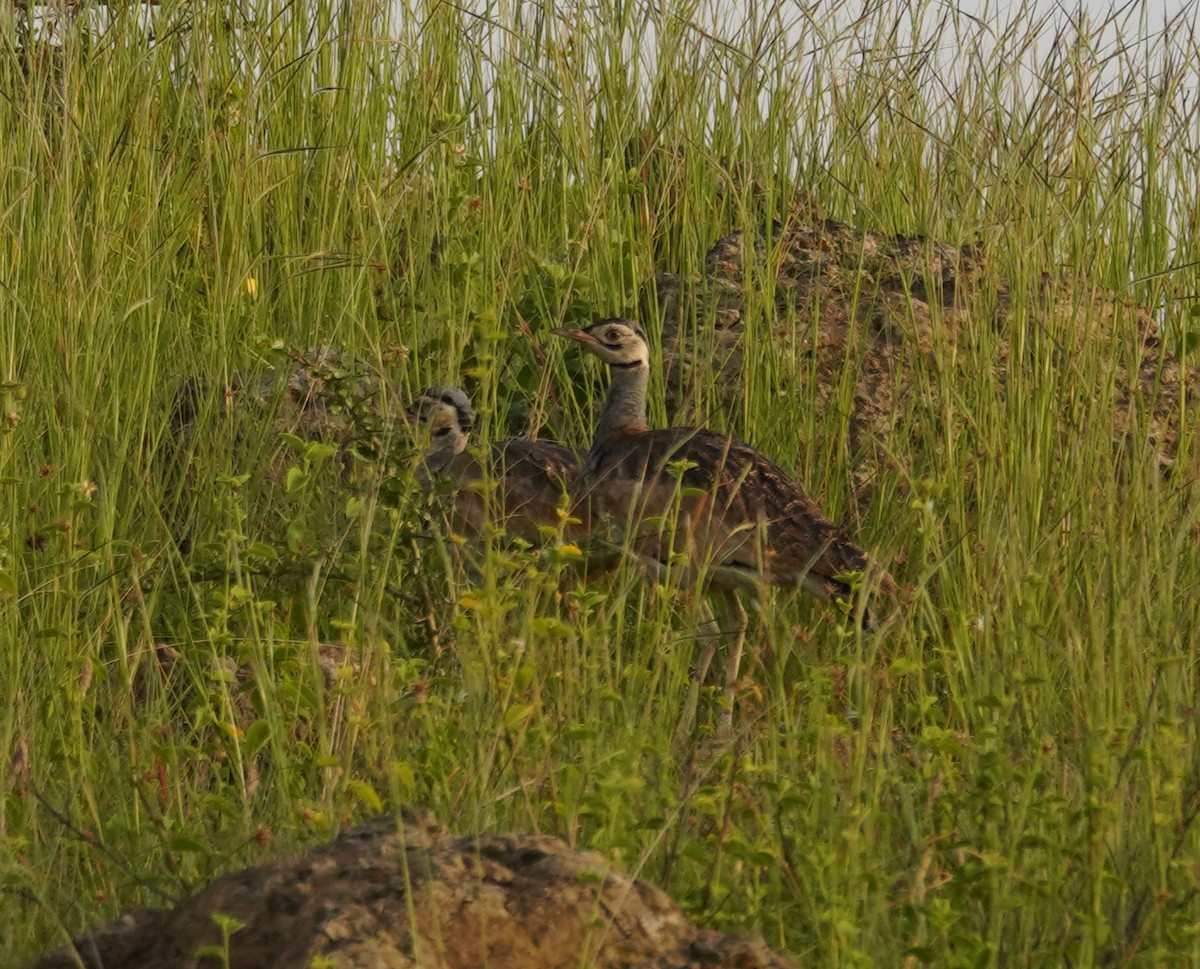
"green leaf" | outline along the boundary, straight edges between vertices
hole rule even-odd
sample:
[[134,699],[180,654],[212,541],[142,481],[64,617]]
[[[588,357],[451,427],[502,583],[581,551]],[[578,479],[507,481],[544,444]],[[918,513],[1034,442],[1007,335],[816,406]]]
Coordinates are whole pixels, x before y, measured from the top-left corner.
[[528,664],[521,664],[515,671],[513,675],[513,686],[515,690],[524,692],[532,684],[535,674],[534,668]]
[[525,727],[535,708],[532,704],[516,704],[506,709],[504,720],[506,728],[511,732],[517,732]]
[[293,466],[287,469],[285,480],[285,489],[288,494],[294,493],[304,487],[308,479],[307,473],[297,466]]
[[699,467],[698,463],[686,458],[682,458],[669,462],[666,467],[669,476],[676,479],[680,479],[687,471]]
[[222,794],[212,793],[203,798],[203,804],[209,812],[231,819],[240,817],[242,808],[229,797]]
[[249,473],[235,475],[221,475],[217,477],[218,483],[228,485],[231,491],[237,492],[248,482],[251,476]]
[[270,736],[270,726],[267,720],[259,719],[249,726],[246,732],[242,745],[244,757],[253,757],[263,748]]
[[244,928],[246,923],[233,916],[218,912],[214,912],[211,916],[212,920],[221,930],[224,936],[227,938]]
[[225,946],[217,944],[209,944],[200,946],[195,950],[195,954],[198,959],[210,959],[215,960],[219,963],[223,961],[226,954]]
[[[584,557],[583,551],[576,545],[571,542],[552,546],[549,551],[549,558],[556,563],[567,563],[581,561]],[[544,537],[553,537],[557,534],[557,530],[551,526],[542,526],[550,533]]]
[[379,795],[372,786],[362,781],[351,780],[347,784],[348,791],[368,809],[376,813],[381,813],[383,809],[383,802]]
[[294,520],[288,524],[286,539],[289,550],[295,554],[312,553],[315,549],[315,534],[309,525],[301,520]]
[[280,557],[278,551],[271,546],[263,542],[255,541],[250,544],[245,551],[248,558],[263,564],[274,564],[278,563]]
[[919,671],[923,668],[921,663],[911,658],[901,657],[893,662],[889,670],[892,676],[899,678]]
[[320,442],[309,442],[304,450],[304,454],[307,460],[313,463],[320,463],[325,461],[332,457],[337,453],[338,449],[336,445]]
[[559,263],[546,260],[539,260],[539,266],[546,275],[556,284],[561,284],[567,275],[567,268]]
[[0,596],[15,597],[18,595],[18,586],[15,577],[9,572],[5,570],[0,570]]
[[416,789],[416,778],[413,766],[407,761],[400,761],[393,764],[391,768],[392,776],[402,793],[406,798],[414,796]]
[[569,637],[572,631],[571,626],[559,617],[544,616],[535,618],[530,621],[530,632],[534,637],[555,639]]

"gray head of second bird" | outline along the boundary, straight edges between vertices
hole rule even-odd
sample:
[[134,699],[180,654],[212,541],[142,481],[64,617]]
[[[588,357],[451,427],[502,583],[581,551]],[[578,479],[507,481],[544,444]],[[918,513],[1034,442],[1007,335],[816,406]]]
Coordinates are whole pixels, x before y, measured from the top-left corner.
[[558,328],[551,331],[556,335],[579,343],[587,351],[605,362],[610,368],[611,382],[595,436],[596,443],[617,432],[641,431],[646,429],[646,397],[649,373],[649,346],[644,332],[636,322],[623,318],[606,318],[584,328]]
[[475,412],[465,392],[458,387],[436,386],[423,391],[413,402],[408,411],[409,418],[429,436],[428,446],[423,463],[427,472],[434,473],[441,471],[454,456],[465,451],[468,445],[469,434],[475,423]]

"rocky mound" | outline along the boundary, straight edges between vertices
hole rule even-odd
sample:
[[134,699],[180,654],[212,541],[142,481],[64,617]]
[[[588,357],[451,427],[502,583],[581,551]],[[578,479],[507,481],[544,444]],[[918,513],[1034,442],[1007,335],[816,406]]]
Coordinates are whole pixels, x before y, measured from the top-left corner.
[[[348,969],[535,969],[590,967],[677,969],[784,969],[796,964],[760,941],[697,928],[661,890],[613,869],[599,854],[572,850],[555,838],[533,835],[451,836],[431,820],[407,816],[401,825],[392,820],[349,832],[302,858],[269,863],[225,876],[172,911],[136,910],[75,940],[74,947],[43,958],[33,969],[180,969],[227,964],[231,969],[284,969],[318,964]],[[227,950],[216,918],[226,923]]]
[[[235,452],[234,465],[244,467],[267,501],[285,491],[287,469],[302,462],[296,442],[326,445],[343,477],[353,468],[355,455],[376,466],[376,473],[386,473],[384,456],[403,457],[409,441],[400,386],[387,370],[325,345],[302,349],[279,350],[266,357],[265,373],[248,379],[236,374],[227,383],[195,376],[184,379],[175,389],[169,432],[156,449],[156,467],[166,496],[162,511],[176,544],[187,551],[192,545],[198,486],[210,449]],[[407,351],[396,347],[384,359],[385,366]]]
[[375,367],[362,359],[348,359],[339,348],[323,345],[276,355],[266,373],[252,382],[236,377],[228,384],[219,387],[207,386],[199,378],[188,378],[177,387],[171,422],[174,438],[184,440],[192,431],[203,410],[202,396],[220,396],[222,406],[216,408],[218,418],[238,410],[257,423],[271,424],[277,433],[290,433],[305,440],[331,442],[343,448],[366,443],[399,421],[402,403],[396,385]]
[[[913,394],[917,375],[946,373],[947,347],[961,343],[971,327],[989,327],[998,345],[993,363],[996,381],[1003,386],[1013,365],[1012,331],[1054,341],[1056,370],[1067,370],[1098,341],[1111,349],[1115,380],[1114,438],[1156,455],[1160,464],[1170,464],[1177,450],[1181,395],[1194,395],[1200,386],[1198,368],[1182,363],[1165,344],[1154,318],[1142,308],[1074,280],[1043,275],[1039,292],[1025,298],[1021,327],[1008,324],[1017,301],[1004,280],[996,277],[982,245],[956,247],[921,237],[887,236],[826,219],[802,221],[775,230],[773,240],[738,233],[719,239],[708,253],[704,273],[692,279],[664,272],[656,278],[656,292],[664,328],[664,358],[670,407],[677,408],[693,397],[693,388],[715,384],[732,400],[742,376],[748,290],[763,304],[780,369],[814,381],[817,405],[833,403],[848,376],[853,383],[853,406],[848,418],[850,452],[866,466],[876,464],[872,445],[889,439]],[[980,380],[978,354],[962,352],[953,365],[962,372],[947,376],[964,381]],[[905,443],[891,440],[891,455]],[[1063,427],[1073,426],[1065,412]]]

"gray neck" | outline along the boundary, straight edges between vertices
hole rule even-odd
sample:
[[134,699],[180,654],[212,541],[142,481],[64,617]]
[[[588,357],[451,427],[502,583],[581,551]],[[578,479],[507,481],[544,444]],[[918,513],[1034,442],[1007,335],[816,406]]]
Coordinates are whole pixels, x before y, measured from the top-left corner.
[[455,456],[463,452],[467,446],[467,436],[460,433],[452,433],[436,440],[424,456],[417,470],[417,480],[420,485],[427,486],[431,483],[432,479],[445,471]]
[[610,384],[595,436],[597,442],[619,432],[637,432],[647,430],[647,407],[646,400],[649,375],[649,366],[645,361],[633,367],[610,367]]

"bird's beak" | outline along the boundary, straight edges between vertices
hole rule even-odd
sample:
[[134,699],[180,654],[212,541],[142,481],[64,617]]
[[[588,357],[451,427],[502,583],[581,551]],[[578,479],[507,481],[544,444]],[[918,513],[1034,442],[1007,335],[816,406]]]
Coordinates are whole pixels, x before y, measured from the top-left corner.
[[594,337],[582,329],[567,327],[562,327],[558,328],[553,328],[550,332],[554,335],[586,345],[598,345],[599,341]]

